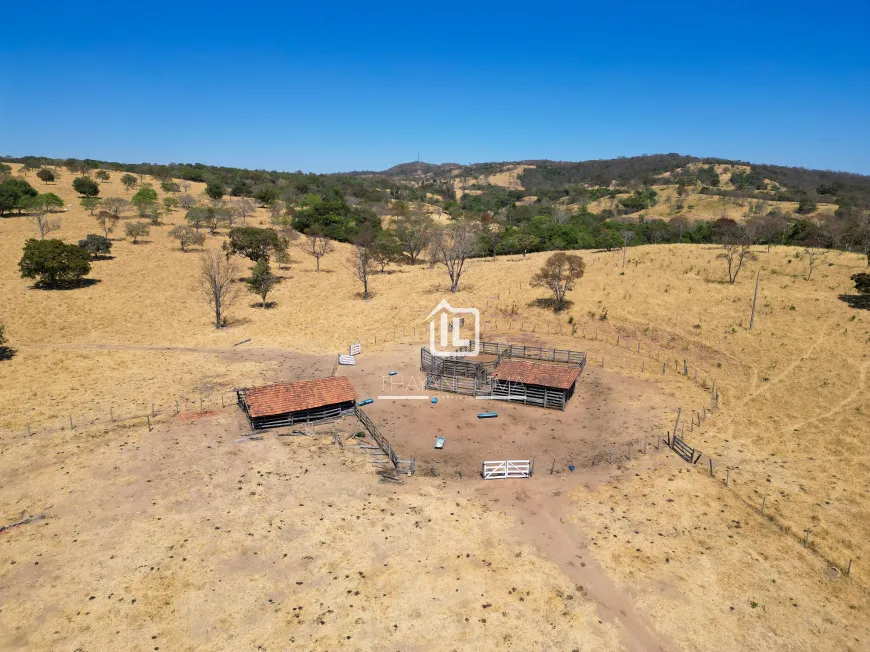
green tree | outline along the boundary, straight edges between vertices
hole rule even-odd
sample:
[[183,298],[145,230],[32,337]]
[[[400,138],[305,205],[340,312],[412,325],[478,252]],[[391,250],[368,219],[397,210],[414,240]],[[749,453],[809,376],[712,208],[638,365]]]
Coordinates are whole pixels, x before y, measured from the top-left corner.
[[82,176],[75,179],[72,184],[75,191],[84,196],[94,197],[99,195],[99,184],[91,178]]
[[179,184],[174,181],[170,180],[165,180],[161,182],[161,189],[166,193],[176,193],[180,192],[180,188]]
[[615,248],[621,248],[623,245],[623,240],[617,232],[611,229],[603,229],[596,240],[596,245],[597,247],[606,249],[608,252]]
[[97,197],[85,197],[80,200],[80,205],[87,210],[88,210],[90,215],[93,216],[95,211],[99,206],[101,202],[101,199]]
[[162,201],[163,207],[167,212],[171,212],[179,206],[179,200],[175,197],[164,197]]
[[190,226],[183,225],[179,225],[174,227],[168,232],[168,236],[177,239],[183,252],[187,251],[189,247],[196,246],[202,246],[205,241],[205,234],[199,233]]
[[857,291],[862,294],[870,294],[870,273],[856,273],[850,277],[854,283]]
[[797,208],[795,212],[800,214],[804,214],[813,213],[817,208],[817,204],[814,200],[807,196],[803,196],[800,200]]
[[267,259],[260,259],[255,265],[252,271],[252,275],[246,282],[250,291],[261,298],[263,308],[267,308],[267,296],[270,291],[281,279],[273,274],[270,267]]
[[429,243],[434,227],[434,221],[421,210],[416,210],[410,214],[402,216],[395,220],[394,231],[403,252],[408,255],[411,265],[416,264],[418,257]]
[[135,193],[131,199],[131,203],[138,207],[143,204],[156,203],[158,199],[158,194],[154,189],[148,186],[143,186]]
[[387,266],[392,263],[397,263],[401,261],[403,257],[403,250],[394,232],[387,230],[381,230],[371,239],[370,252],[372,262],[380,268],[380,272],[384,273]]
[[105,170],[99,169],[101,170],[96,170],[95,174],[95,178],[100,181],[108,181],[110,178],[109,172]]
[[26,181],[22,179],[11,178],[0,182],[0,216],[13,210],[17,210],[19,214],[24,210],[29,197],[36,197],[39,193]]
[[541,268],[532,278],[530,285],[534,287],[544,287],[550,290],[554,295],[553,308],[556,313],[565,307],[567,293],[573,289],[577,280],[583,276],[585,271],[585,263],[580,256],[559,252],[552,255]]
[[121,176],[120,181],[124,185],[125,189],[129,192],[138,184],[138,179],[133,175],[128,173]]
[[85,239],[79,240],[78,246],[89,253],[93,259],[101,255],[109,255],[112,245],[108,238],[97,234],[88,234]]
[[90,272],[90,254],[77,246],[68,244],[56,239],[42,240],[28,239],[25,244],[23,255],[19,263],[19,270],[23,278],[38,279],[37,286],[42,287],[55,287],[77,281]]
[[205,189],[205,192],[207,196],[214,200],[219,200],[223,197],[224,193],[224,189],[223,184],[213,180],[208,182]]
[[41,180],[46,183],[55,182],[55,176],[52,171],[46,168],[42,168],[37,171],[36,176]]
[[12,169],[10,165],[4,163],[0,163],[0,178],[5,178],[11,175]]
[[229,231],[228,240],[223,243],[222,247],[228,255],[235,254],[244,256],[255,262],[263,260],[268,261],[271,254],[285,248],[286,244],[273,229],[268,229],[253,227],[236,227]]
[[147,236],[151,232],[148,224],[144,222],[128,222],[125,226],[125,231],[127,236],[132,238],[132,244],[138,244],[138,238]]

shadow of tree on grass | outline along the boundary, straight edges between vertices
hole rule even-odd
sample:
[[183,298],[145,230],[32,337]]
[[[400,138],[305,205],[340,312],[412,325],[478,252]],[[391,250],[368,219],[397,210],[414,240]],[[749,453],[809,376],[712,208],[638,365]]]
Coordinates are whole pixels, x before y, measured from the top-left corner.
[[837,297],[851,307],[857,309],[870,310],[870,294],[860,294],[850,295],[844,294]]

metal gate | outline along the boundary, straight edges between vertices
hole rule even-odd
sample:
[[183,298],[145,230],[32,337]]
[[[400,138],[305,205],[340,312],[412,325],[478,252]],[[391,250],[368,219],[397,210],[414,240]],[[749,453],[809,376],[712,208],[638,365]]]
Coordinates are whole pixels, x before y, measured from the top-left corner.
[[507,460],[503,461],[484,461],[482,465],[482,479],[526,478],[531,478],[533,471],[533,462],[529,460]]

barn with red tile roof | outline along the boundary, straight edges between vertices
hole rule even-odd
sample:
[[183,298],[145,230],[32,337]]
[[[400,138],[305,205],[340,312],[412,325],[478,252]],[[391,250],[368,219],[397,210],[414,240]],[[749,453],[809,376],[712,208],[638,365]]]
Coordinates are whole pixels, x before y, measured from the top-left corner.
[[344,377],[327,377],[251,388],[237,391],[239,402],[254,429],[272,428],[304,423],[311,423],[340,416],[342,412],[353,409],[357,395],[349,380]]
[[500,362],[492,375],[492,394],[513,401],[544,407],[564,410],[566,403],[574,393],[576,382],[583,368],[577,365],[547,364],[517,359],[507,359]]

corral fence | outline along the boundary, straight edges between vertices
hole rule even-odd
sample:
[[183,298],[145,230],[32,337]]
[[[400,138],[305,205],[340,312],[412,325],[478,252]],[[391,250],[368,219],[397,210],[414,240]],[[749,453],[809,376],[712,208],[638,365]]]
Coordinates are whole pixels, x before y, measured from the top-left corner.
[[397,472],[414,474],[416,465],[413,456],[406,460],[402,460],[391,444],[381,432],[370,418],[359,406],[355,406],[353,412],[354,414],[374,441],[387,456]]
[[[491,376],[505,358],[519,358],[578,366],[582,370],[586,364],[586,352],[495,342],[479,342],[478,349],[480,354],[496,356],[495,360],[479,361],[461,355],[448,357],[436,356],[425,346],[421,348],[421,370],[426,372],[425,389],[443,391],[472,396],[497,396],[505,400],[554,409],[563,409],[570,395],[563,391],[552,390],[544,387],[524,386],[511,381],[499,381]],[[473,352],[472,346],[464,346],[455,351],[460,354]]]

